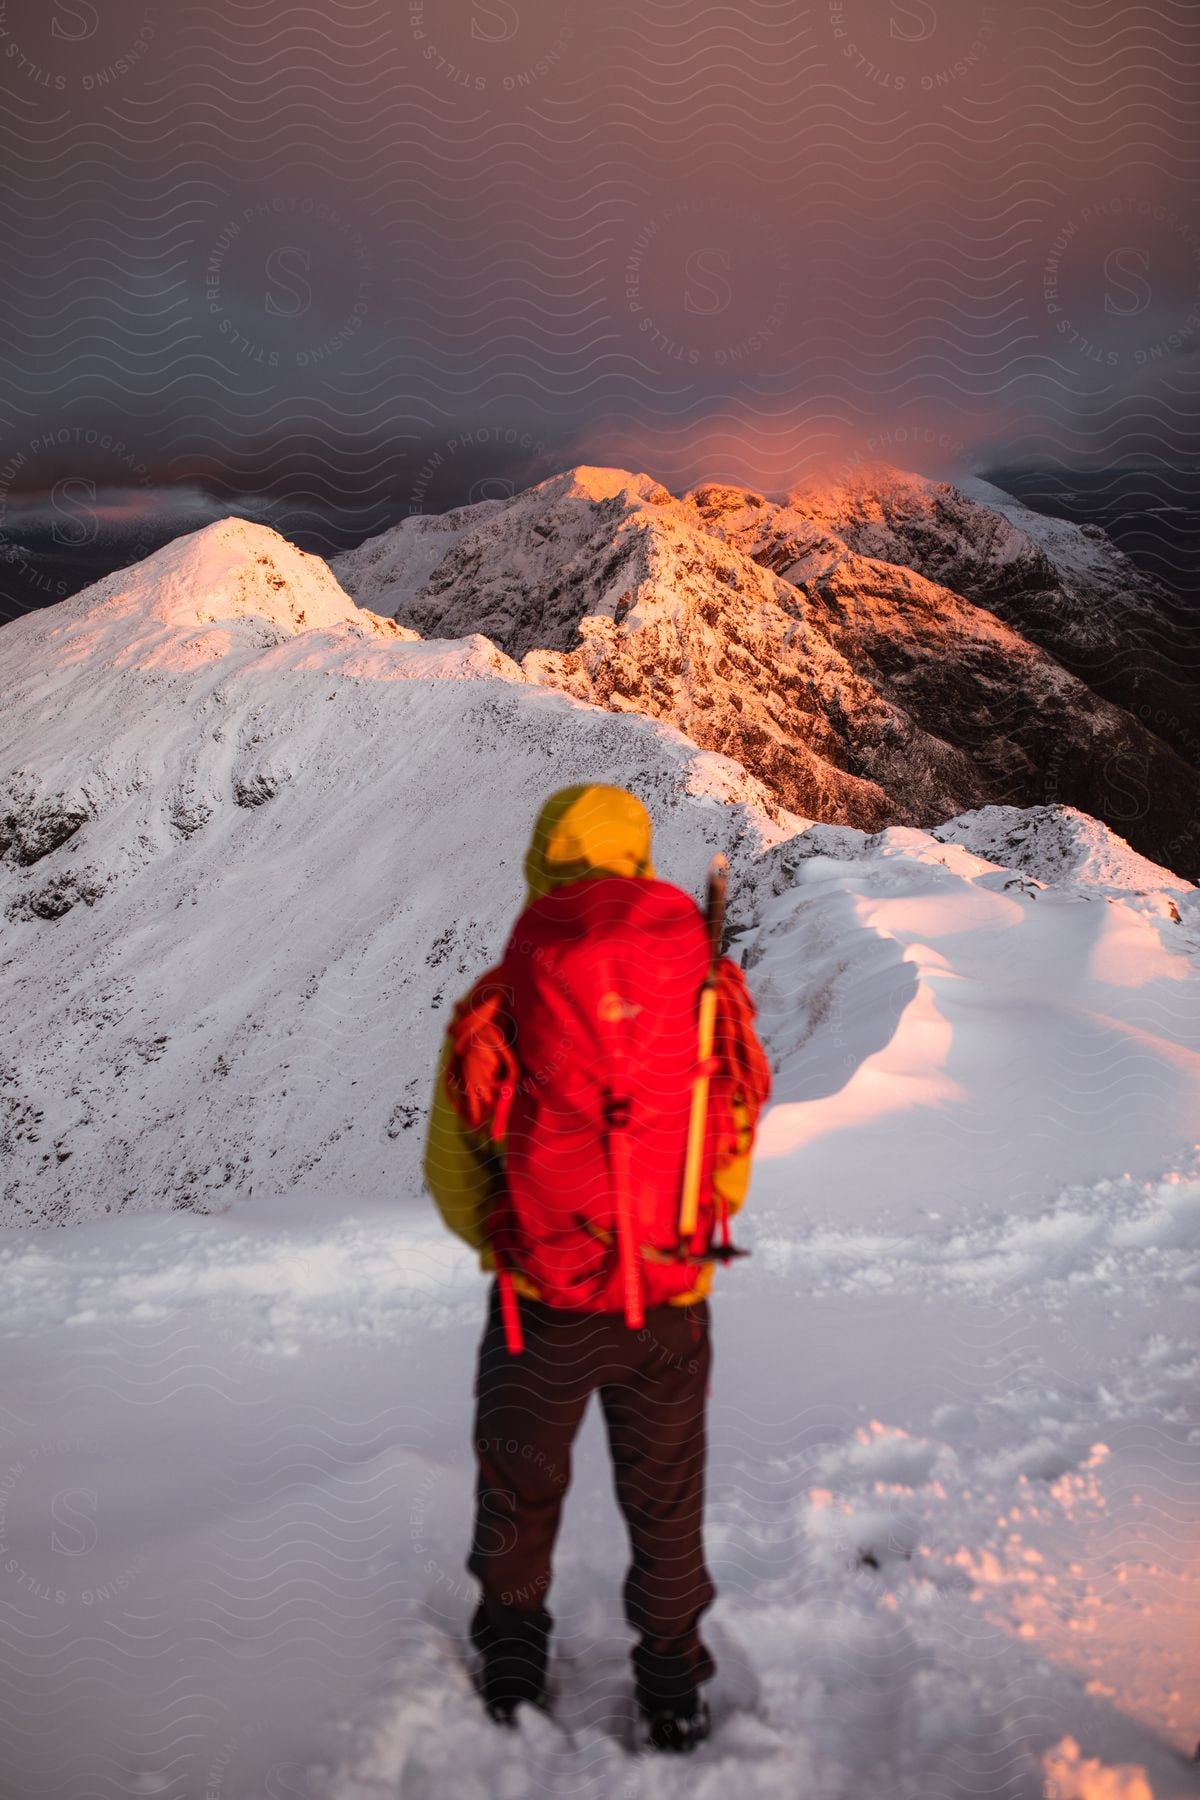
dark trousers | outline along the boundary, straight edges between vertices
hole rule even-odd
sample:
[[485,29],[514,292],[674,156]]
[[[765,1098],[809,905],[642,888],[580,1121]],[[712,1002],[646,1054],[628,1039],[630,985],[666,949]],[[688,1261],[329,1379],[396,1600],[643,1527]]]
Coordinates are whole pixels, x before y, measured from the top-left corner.
[[623,1592],[626,1617],[639,1636],[632,1655],[639,1699],[645,1707],[669,1706],[715,1674],[715,1664],[699,1635],[698,1622],[716,1595],[704,1559],[702,1531],[706,1453],[705,1411],[711,1360],[708,1305],[656,1307],[647,1312],[643,1331],[631,1331],[620,1314],[566,1312],[524,1299],[519,1301],[525,1348],[515,1357],[506,1349],[497,1291],[493,1285],[476,1378],[475,1448],[478,1461],[476,1519],[468,1568],[484,1589],[476,1639],[538,1624],[548,1634],[552,1620],[545,1603],[552,1576],[552,1554],[571,1471],[571,1449],[591,1394],[598,1389],[608,1432],[617,1498],[629,1529],[632,1557]]

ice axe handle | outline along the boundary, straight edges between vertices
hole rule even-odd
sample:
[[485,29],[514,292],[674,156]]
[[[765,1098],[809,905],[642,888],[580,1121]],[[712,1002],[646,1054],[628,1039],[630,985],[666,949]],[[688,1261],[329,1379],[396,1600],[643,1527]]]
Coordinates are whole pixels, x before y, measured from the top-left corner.
[[709,942],[710,973],[714,974],[720,958],[725,916],[728,863],[724,855],[718,854],[712,858],[708,876],[706,918]]
[[697,1071],[692,1090],[685,1164],[678,1225],[678,1236],[681,1251],[695,1233],[698,1217],[700,1180],[706,1128],[709,1081],[707,1066],[713,1053],[717,1002],[717,973],[723,929],[727,865],[723,855],[713,857],[709,870],[706,918],[709,949],[709,967],[700,995],[697,1033]]

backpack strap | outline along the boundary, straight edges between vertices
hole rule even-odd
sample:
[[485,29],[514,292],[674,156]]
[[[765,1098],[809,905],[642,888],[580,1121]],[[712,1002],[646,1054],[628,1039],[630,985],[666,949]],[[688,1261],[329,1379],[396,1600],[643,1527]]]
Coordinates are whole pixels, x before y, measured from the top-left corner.
[[754,1027],[756,1012],[742,969],[729,958],[723,956],[716,967],[716,1010],[713,1048],[716,1060],[713,1072],[713,1100],[727,1105],[736,1096],[745,1109],[747,1130],[753,1135],[760,1114],[770,1096],[772,1084],[770,1066]]
[[517,1296],[511,1268],[496,1254],[497,1280],[506,1346],[511,1356],[523,1353],[524,1345]]
[[497,983],[497,971],[488,971],[456,1006],[449,1028],[450,1050],[445,1071],[445,1086],[452,1105],[470,1130],[485,1132],[488,1138],[498,1142],[504,1139],[518,1079],[518,1067],[511,1045],[511,1033],[507,1013],[507,991]]
[[488,1223],[488,1238],[495,1267],[506,1346],[511,1355],[522,1354],[524,1345],[514,1273],[519,1265],[513,1253],[513,1227],[509,1204],[501,1175]]
[[644,1302],[642,1266],[631,1202],[630,1149],[627,1133],[630,1111],[630,1100],[605,1090],[604,1117],[606,1144],[613,1190],[625,1318],[629,1329],[640,1330],[644,1324]]
[[497,984],[497,970],[488,971],[456,1007],[449,1030],[451,1047],[444,1077],[449,1100],[466,1127],[483,1140],[494,1192],[485,1228],[495,1265],[506,1344],[510,1354],[520,1354],[524,1347],[511,1253],[511,1225],[505,1215],[502,1148],[515,1095],[518,1071],[508,1032],[505,1005],[508,992]]

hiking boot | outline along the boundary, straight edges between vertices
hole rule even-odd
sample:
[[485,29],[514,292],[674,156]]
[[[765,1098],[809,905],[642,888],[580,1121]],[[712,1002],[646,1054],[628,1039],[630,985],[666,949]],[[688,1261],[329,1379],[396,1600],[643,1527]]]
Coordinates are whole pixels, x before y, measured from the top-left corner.
[[518,1707],[524,1704],[531,1705],[544,1714],[549,1714],[549,1698],[544,1689],[539,1695],[516,1698],[509,1696],[495,1698],[485,1702],[485,1710],[489,1718],[496,1724],[509,1729],[517,1729],[517,1720],[516,1715]]
[[481,1602],[472,1620],[469,1635],[482,1660],[478,1687],[486,1710],[495,1722],[513,1727],[517,1706],[528,1703],[545,1712],[548,1708],[546,1677],[548,1656],[549,1618],[544,1612],[524,1614],[505,1609],[500,1613]]
[[711,1726],[708,1705],[698,1694],[656,1710],[641,1709],[648,1747],[665,1752],[678,1754],[689,1753],[709,1737]]

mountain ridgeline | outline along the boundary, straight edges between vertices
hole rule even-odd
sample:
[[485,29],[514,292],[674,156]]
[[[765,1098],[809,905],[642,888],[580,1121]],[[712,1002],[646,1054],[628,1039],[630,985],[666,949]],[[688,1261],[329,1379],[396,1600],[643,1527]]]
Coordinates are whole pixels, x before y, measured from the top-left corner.
[[1192,878],[1200,871],[1199,648],[1185,639],[1155,586],[1098,529],[1040,517],[984,482],[939,483],[884,467],[864,467],[775,501],[733,484],[705,484],[675,498],[648,475],[580,466],[509,498],[411,518],[332,562],[337,578],[358,603],[431,637],[482,633],[520,664],[526,678],[616,711],[633,711],[674,724],[697,744],[739,760],[793,813],[865,829],[934,823],[967,809],[991,804],[1075,806],[1110,825],[1144,854]]

